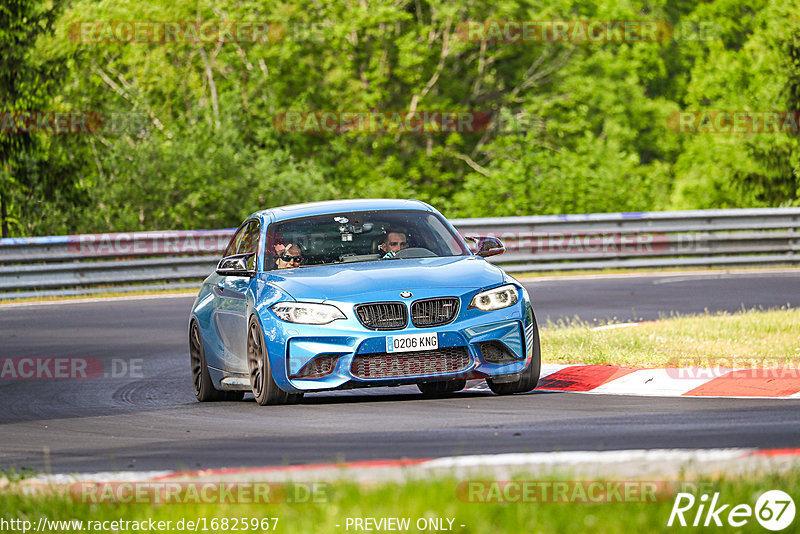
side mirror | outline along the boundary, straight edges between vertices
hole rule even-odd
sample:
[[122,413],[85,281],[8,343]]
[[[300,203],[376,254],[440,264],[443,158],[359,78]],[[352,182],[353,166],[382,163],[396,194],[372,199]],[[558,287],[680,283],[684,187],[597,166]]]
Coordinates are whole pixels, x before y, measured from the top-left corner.
[[475,254],[484,258],[501,254],[507,250],[500,239],[494,237],[472,236],[467,236],[466,239],[476,243],[476,247]]
[[255,267],[254,263],[251,270],[251,259],[254,259],[255,253],[248,253],[234,255],[222,258],[219,262],[216,269],[216,273],[222,276],[234,276],[251,277],[255,275]]

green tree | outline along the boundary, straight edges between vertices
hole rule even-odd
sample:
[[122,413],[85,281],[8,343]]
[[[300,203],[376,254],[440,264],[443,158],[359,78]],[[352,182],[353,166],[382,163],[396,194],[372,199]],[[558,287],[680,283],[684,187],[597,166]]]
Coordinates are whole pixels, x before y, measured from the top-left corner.
[[[780,0],[761,0],[755,3],[742,0],[719,0],[710,4],[701,5],[692,16],[718,21],[716,38],[703,43],[697,54],[684,100],[686,108],[696,110],[762,111],[800,112],[800,99],[797,91],[800,69],[797,53],[800,36],[800,6]],[[678,209],[690,208],[767,207],[800,203],[800,147],[796,129],[788,134],[762,133],[689,134],[684,136],[683,149],[675,162],[675,181],[671,204]]]
[[[45,111],[66,71],[64,57],[42,57],[36,45],[43,38],[53,34],[54,23],[60,11],[58,7],[40,0],[9,0],[0,5],[0,110],[3,114],[4,125],[9,125],[9,121],[15,121],[15,112]],[[74,179],[74,174],[69,172],[52,172],[52,148],[47,145],[51,142],[34,133],[18,132],[13,127],[0,129],[0,216],[3,238],[10,235],[9,222],[20,224],[20,215],[26,208],[21,204],[33,189],[54,199],[63,181]]]
[[[652,0],[647,3],[603,0],[511,0],[489,3],[470,0],[368,1],[244,3],[233,0],[175,0],[169,3],[72,0],[52,27],[56,34],[8,49],[33,65],[47,65],[47,58],[67,57],[68,74],[56,91],[55,106],[99,112],[109,120],[94,136],[35,136],[13,138],[3,149],[3,192],[20,232],[31,233],[233,226],[254,209],[312,200],[355,197],[414,197],[431,202],[452,216],[493,216],[575,212],[784,205],[797,202],[799,155],[796,136],[679,135],[668,127],[669,115],[683,109],[800,109],[798,8],[781,0]],[[410,110],[473,111],[492,114],[493,122],[488,131],[414,134],[346,133],[286,133],[275,127],[275,119],[284,111],[357,111],[402,112]],[[673,25],[677,34],[661,42],[513,42],[464,40],[458,28],[469,20],[663,20]],[[267,42],[83,42],[80,21],[271,21],[285,26],[284,38]],[[9,109],[44,108],[49,90],[36,102],[4,101]],[[32,1],[4,12],[49,12]],[[22,85],[30,92],[41,88],[29,80]]]

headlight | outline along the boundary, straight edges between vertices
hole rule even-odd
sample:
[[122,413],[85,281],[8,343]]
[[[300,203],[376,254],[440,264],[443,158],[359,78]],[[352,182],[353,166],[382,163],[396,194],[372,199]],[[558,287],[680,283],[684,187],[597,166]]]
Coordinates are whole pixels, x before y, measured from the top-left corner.
[[505,308],[513,305],[518,302],[517,289],[514,285],[505,285],[497,288],[481,292],[475,295],[471,301],[469,308],[476,308],[485,311],[490,311]]
[[286,322],[305,324],[327,324],[338,319],[346,319],[345,315],[336,307],[331,305],[313,303],[293,302],[281,302],[272,306],[271,308],[278,318]]

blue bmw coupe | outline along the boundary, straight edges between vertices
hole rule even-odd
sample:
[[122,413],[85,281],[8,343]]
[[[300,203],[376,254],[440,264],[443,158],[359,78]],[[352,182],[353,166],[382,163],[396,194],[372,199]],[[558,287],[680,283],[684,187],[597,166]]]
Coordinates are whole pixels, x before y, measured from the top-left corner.
[[238,400],[249,390],[260,405],[297,403],[305,393],[348,388],[416,384],[424,395],[438,395],[463,390],[468,379],[484,379],[497,395],[527,392],[535,389],[540,373],[539,333],[531,301],[523,285],[484,258],[505,251],[501,241],[490,237],[469,237],[475,244],[475,252],[436,209],[421,201],[384,199],[331,201],[281,207],[260,211],[247,218],[235,233],[216,269],[203,283],[191,312],[189,330],[191,369],[195,394],[199,401]]

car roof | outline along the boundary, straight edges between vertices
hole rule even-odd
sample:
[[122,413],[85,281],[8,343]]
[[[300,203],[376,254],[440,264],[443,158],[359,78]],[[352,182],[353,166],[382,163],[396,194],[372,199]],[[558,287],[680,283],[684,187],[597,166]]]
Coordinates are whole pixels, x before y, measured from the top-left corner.
[[418,200],[390,199],[349,199],[347,200],[334,200],[290,205],[271,208],[254,213],[250,218],[258,217],[273,221],[277,221],[294,218],[342,212],[377,210],[395,210],[399,209],[429,211],[434,211],[428,204]]

